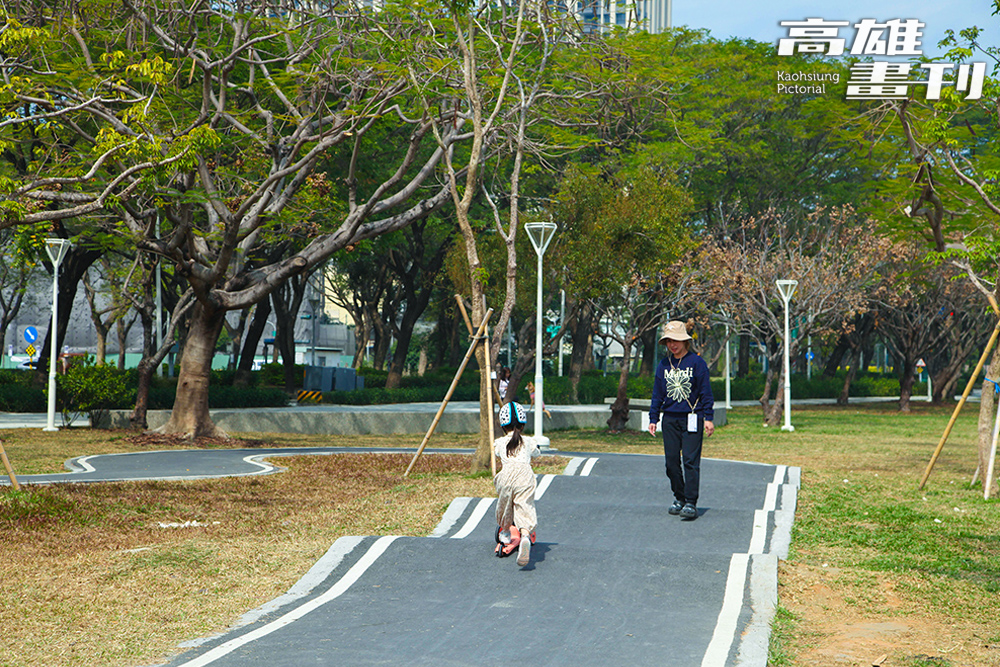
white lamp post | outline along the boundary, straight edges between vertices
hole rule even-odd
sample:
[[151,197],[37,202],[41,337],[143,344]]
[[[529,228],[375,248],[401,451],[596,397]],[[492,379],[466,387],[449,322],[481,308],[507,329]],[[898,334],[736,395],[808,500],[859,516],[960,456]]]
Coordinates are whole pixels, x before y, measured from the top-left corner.
[[536,331],[536,342],[534,416],[535,438],[540,448],[549,448],[549,439],[543,435],[543,393],[542,352],[543,348],[542,337],[543,325],[542,282],[543,256],[557,228],[557,224],[550,222],[533,222],[525,224],[525,229],[537,255]]
[[784,303],[784,342],[783,349],[784,387],[784,420],[783,431],[795,431],[790,421],[790,361],[789,356],[790,338],[789,315],[789,303],[795,291],[797,284],[797,280],[777,280],[776,284]]
[[45,240],[47,253],[53,265],[52,312],[52,319],[50,329],[50,361],[48,388],[48,406],[47,425],[42,431],[58,431],[54,423],[55,413],[56,387],[57,332],[58,314],[58,273],[60,264],[71,244],[69,240],[58,238],[48,238]]
[[[726,360],[725,367],[725,406],[727,410],[731,410],[731,370],[730,329],[728,321],[725,323],[725,338],[726,336],[725,351]],[[728,320],[728,314],[724,309],[722,312],[723,316]]]
[[[560,337],[558,345],[558,373],[559,377],[563,377],[563,348],[565,335],[563,333]],[[565,325],[565,290],[560,290],[561,294],[560,317],[560,330],[562,331]]]
[[725,382],[725,406],[728,411],[732,408],[731,401],[731,370],[730,366],[731,362],[730,339],[729,325],[726,324],[726,347]]

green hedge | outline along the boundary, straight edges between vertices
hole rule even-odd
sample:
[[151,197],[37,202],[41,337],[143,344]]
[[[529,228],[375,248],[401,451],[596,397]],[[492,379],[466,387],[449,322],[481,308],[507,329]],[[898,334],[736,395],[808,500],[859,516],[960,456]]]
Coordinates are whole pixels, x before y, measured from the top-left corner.
[[[371,385],[369,381],[376,373],[366,369],[365,374],[367,389],[343,392],[324,393],[324,402],[353,405],[417,402],[441,402],[453,378],[449,375],[445,383],[415,382],[413,378],[404,378],[404,388],[388,390]],[[581,404],[598,404],[617,394],[618,375],[614,373],[603,374],[599,371],[587,371],[581,377],[578,386],[578,399]],[[791,379],[792,394],[798,398],[837,398],[845,381],[843,372],[832,378],[817,376],[808,381],[804,375],[793,375]],[[852,382],[850,395],[854,397],[885,396],[899,396],[899,383],[893,376],[861,374]],[[741,378],[731,378],[731,400],[758,400],[762,394],[765,380],[763,374]],[[545,378],[544,393],[545,402],[552,405],[569,403],[570,385],[568,377],[549,376]],[[653,379],[649,376],[630,376],[628,386],[628,396],[635,398],[652,396]],[[472,379],[462,381],[456,390],[452,400],[478,400],[478,375],[472,374]],[[725,379],[712,378],[712,390],[717,401],[725,397]],[[534,377],[524,377],[516,395],[525,404],[529,400],[526,384]],[[912,392],[918,396],[926,392],[926,383],[916,383]],[[781,387],[774,381],[770,392],[773,399]]]
[[[60,402],[65,410],[88,411],[103,409],[131,409],[135,405],[136,370],[120,371],[113,366],[96,367],[83,364],[72,367],[67,374],[58,376]],[[348,405],[367,405],[414,402],[441,402],[454,378],[455,369],[443,368],[422,377],[403,377],[403,387],[393,390],[383,389],[387,373],[362,369],[367,388],[362,390],[324,393],[324,402]],[[256,381],[247,387],[232,387],[233,371],[213,371],[209,391],[210,408],[282,407],[288,404],[288,398],[283,389],[273,386],[264,386],[268,377],[279,378],[279,386],[284,382],[281,364],[269,364],[263,373],[254,373]],[[0,412],[44,412],[47,406],[45,389],[33,386],[34,374],[26,371],[0,370]],[[583,374],[578,385],[578,399],[583,404],[600,404],[617,393],[618,374],[590,371]],[[809,381],[802,375],[793,375],[791,381],[793,396],[797,398],[837,398],[844,381],[843,372],[832,378],[816,375]],[[895,396],[900,392],[898,382],[893,376],[862,374],[851,385],[852,397]],[[174,402],[177,379],[154,377],[149,396],[149,409],[170,409]],[[731,379],[732,400],[758,400],[763,390],[764,375]],[[569,403],[570,389],[569,378],[552,376],[545,379],[545,403],[552,405]],[[467,369],[456,388],[451,400],[478,401],[480,375],[473,369]],[[652,392],[652,377],[631,376],[627,393],[634,398],[648,398]],[[712,378],[712,388],[717,401],[725,397],[725,384],[723,378]],[[517,397],[525,404],[529,400],[525,385],[532,377],[523,378]],[[914,395],[926,394],[926,383],[916,383],[913,390]],[[775,382],[772,387],[772,397],[781,389]]]
[[[289,396],[281,388],[257,386],[238,387],[209,383],[209,407],[213,409],[223,409],[265,407],[283,407],[289,404]],[[161,379],[153,382],[149,395],[149,409],[172,409],[176,394],[176,379]]]
[[[47,412],[47,407],[46,391],[38,388],[28,387],[17,384],[0,384],[0,411],[9,412]],[[21,373],[27,375],[30,373]]]
[[[57,376],[57,393],[60,409],[72,412],[88,412],[111,409],[133,409],[136,399],[137,373],[135,369],[119,370],[113,365],[95,366],[84,363],[71,366],[66,373]],[[229,371],[217,371],[212,374],[209,389],[209,408],[282,407],[288,405],[288,397],[282,389],[274,387],[263,387],[254,382],[249,387],[232,387],[233,372]],[[0,412],[45,412],[47,408],[47,389],[33,386],[34,372],[0,369]],[[176,379],[153,376],[149,397],[149,409],[169,409],[173,406],[176,390]]]
[[[420,387],[405,387],[398,389],[389,390],[382,388],[368,388],[351,391],[337,391],[324,393],[322,400],[326,403],[349,405],[368,405],[398,403],[427,402],[440,403],[446,395],[449,385],[443,385]],[[479,385],[459,384],[452,395],[451,400],[462,401],[474,401],[479,399]]]

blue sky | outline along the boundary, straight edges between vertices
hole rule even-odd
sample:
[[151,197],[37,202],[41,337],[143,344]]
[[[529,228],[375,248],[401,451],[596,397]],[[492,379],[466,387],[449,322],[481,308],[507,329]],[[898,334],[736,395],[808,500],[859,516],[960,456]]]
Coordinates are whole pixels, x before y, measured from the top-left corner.
[[[917,19],[925,23],[922,49],[925,56],[938,59],[944,53],[936,46],[949,28],[956,32],[974,24],[986,31],[980,39],[985,46],[1000,46],[1000,16],[991,16],[994,8],[992,0],[912,0],[907,2],[898,0],[829,0],[822,2],[803,0],[767,0],[755,2],[744,0],[672,0],[673,26],[708,28],[714,38],[738,37],[773,43],[782,37],[787,37],[787,29],[778,24],[783,21],[817,17],[832,21],[845,19],[853,24],[867,17],[882,22],[892,19]],[[846,37],[853,37],[853,28],[845,28],[841,34]]]

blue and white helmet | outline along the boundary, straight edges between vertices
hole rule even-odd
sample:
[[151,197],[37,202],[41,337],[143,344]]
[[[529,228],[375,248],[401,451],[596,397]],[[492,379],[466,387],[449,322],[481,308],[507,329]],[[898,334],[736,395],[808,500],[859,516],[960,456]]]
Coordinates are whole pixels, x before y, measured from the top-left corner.
[[506,428],[512,425],[525,425],[527,420],[527,416],[525,408],[516,402],[510,402],[505,404],[500,408],[499,415],[499,420],[502,427]]

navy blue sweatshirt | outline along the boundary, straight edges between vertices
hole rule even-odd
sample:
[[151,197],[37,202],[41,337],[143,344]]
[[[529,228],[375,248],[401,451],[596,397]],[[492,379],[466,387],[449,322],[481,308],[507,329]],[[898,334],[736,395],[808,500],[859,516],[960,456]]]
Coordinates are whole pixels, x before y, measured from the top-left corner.
[[671,353],[661,360],[656,370],[652,394],[651,408],[649,413],[650,423],[658,423],[661,412],[672,418],[681,418],[693,411],[702,416],[705,421],[714,421],[714,400],[711,389],[709,372],[706,362],[696,353],[689,351],[678,361]]

